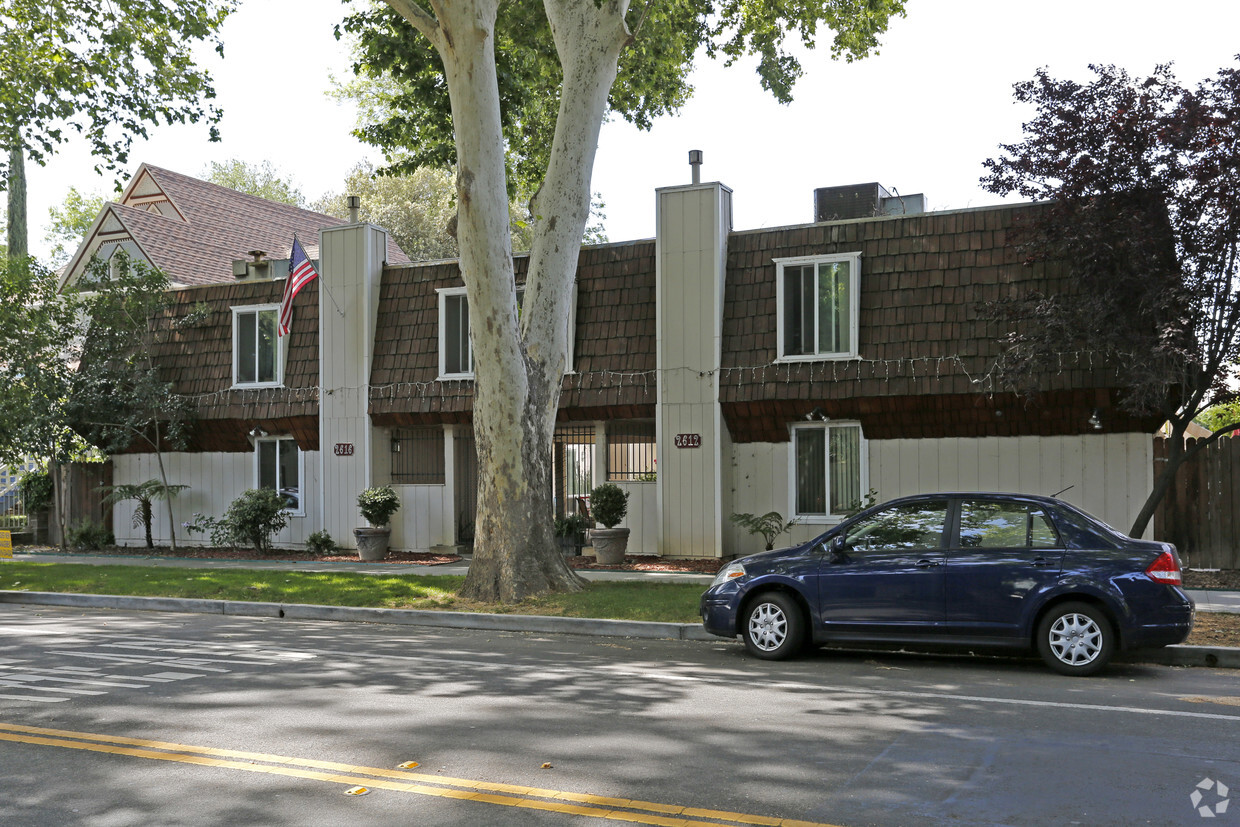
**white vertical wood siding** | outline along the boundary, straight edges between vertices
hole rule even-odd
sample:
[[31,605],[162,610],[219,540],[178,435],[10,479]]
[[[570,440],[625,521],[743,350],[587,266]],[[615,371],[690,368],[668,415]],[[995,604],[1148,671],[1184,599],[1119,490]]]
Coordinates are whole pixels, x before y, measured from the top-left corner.
[[[878,501],[929,491],[1002,491],[1050,495],[1071,486],[1059,496],[1126,532],[1152,488],[1152,440],[1149,435],[1136,433],[1055,437],[968,438],[869,441],[869,486],[877,490]],[[790,484],[790,448],[788,444],[755,443],[734,445],[733,458],[730,513],[747,512],[759,515],[774,510],[787,517],[793,511]],[[762,540],[727,522],[725,526],[725,555],[747,554],[762,549]],[[782,536],[775,545],[787,545],[812,538],[826,529],[824,525],[803,525]],[[665,549],[664,554],[676,555],[675,549]]]
[[[372,445],[372,426],[367,412],[369,370],[379,281],[387,236],[381,231],[368,225],[350,225],[321,231],[321,275],[326,289],[320,289],[320,438],[322,470],[323,525],[343,547],[356,547],[352,530],[364,524],[356,504],[357,494],[372,484],[371,462],[373,450],[387,450],[387,444]],[[352,443],[352,456],[335,456],[334,446],[339,443]]]
[[[730,221],[730,191],[718,184],[668,189],[658,191],[656,276],[659,386],[657,431],[659,448],[658,490],[661,554],[683,556],[718,556],[721,548],[720,515],[723,428],[719,413],[714,372],[719,363],[725,247]],[[700,434],[700,448],[677,448],[672,444],[676,434]]]
[[968,439],[885,440],[870,442],[870,484],[884,500],[928,490],[990,490],[1051,495],[1068,488],[1059,497],[1095,515],[1122,531],[1127,531],[1153,486],[1152,436],[1142,433],[1051,437],[1023,437]]
[[657,555],[659,551],[659,526],[657,504],[657,485],[652,482],[621,481],[614,484],[630,494],[626,518],[618,526],[630,528],[630,534],[627,553],[637,555]]
[[392,533],[389,548],[407,551],[427,552],[438,546],[450,546],[454,544],[454,525],[451,490],[447,485],[393,485],[403,504],[392,520]]
[[[241,492],[256,486],[254,453],[170,453],[163,455],[169,483],[190,485],[174,501],[178,545],[210,545],[210,537],[202,534],[189,535],[181,524],[190,520],[195,512],[219,519]],[[288,548],[303,546],[307,537],[320,528],[318,494],[320,489],[318,477],[318,451],[303,454],[304,482],[302,497],[305,516],[291,516],[287,527],[273,537],[273,545]],[[114,480],[117,484],[142,482],[160,477],[157,458],[150,454],[114,455]],[[145,545],[144,528],[131,526],[137,503],[126,501],[113,506],[114,531],[118,545],[133,547]],[[157,545],[169,544],[167,502],[153,503],[152,538]]]

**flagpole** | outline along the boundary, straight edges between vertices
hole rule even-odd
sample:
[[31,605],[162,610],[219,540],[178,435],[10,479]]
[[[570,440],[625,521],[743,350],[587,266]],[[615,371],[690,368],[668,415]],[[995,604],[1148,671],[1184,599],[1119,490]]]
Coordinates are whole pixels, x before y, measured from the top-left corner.
[[[327,293],[339,315],[343,318],[345,315],[327,285],[320,271],[318,280],[321,286]],[[294,236],[295,242],[299,242],[298,234],[295,231]],[[320,256],[320,266],[322,263]],[[321,256],[321,245],[320,247],[320,254]]]

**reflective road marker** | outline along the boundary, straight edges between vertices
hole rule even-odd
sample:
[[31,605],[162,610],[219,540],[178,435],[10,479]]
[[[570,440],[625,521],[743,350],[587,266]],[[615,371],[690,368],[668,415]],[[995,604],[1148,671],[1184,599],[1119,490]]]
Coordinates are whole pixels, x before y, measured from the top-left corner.
[[757,825],[764,827],[836,827],[820,823],[690,807],[418,773],[405,770],[370,767],[342,763],[124,737],[45,728],[0,722],[0,740],[251,772],[281,775],[325,782],[461,800],[668,827],[719,827],[723,825]]

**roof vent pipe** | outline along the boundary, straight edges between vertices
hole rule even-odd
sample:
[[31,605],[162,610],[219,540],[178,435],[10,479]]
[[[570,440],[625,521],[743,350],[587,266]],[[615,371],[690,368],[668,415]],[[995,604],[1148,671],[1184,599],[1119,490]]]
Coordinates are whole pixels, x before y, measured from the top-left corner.
[[692,184],[700,184],[700,170],[703,160],[703,154],[701,150],[689,150],[689,162],[692,169]]
[[350,195],[346,197],[346,202],[349,214],[349,222],[355,224],[360,222],[359,215],[361,201],[360,196],[354,195]]

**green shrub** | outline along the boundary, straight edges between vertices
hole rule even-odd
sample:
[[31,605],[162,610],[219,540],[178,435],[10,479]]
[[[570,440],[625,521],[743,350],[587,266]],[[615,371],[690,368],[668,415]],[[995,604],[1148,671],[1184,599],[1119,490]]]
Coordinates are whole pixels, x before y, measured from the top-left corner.
[[612,483],[605,483],[594,488],[590,496],[590,506],[594,519],[600,524],[609,529],[613,528],[622,521],[627,513],[627,502],[630,495]]
[[114,534],[100,524],[93,521],[84,521],[66,529],[66,545],[76,550],[98,550],[115,545]]
[[32,514],[46,509],[50,506],[54,493],[54,482],[50,474],[44,471],[26,473],[21,478],[19,485],[25,504],[27,513]]
[[327,555],[338,549],[338,545],[327,531],[323,530],[313,532],[307,539],[306,544],[307,548],[311,553],[319,555]]
[[395,512],[400,508],[400,500],[395,491],[389,486],[367,488],[358,496],[357,503],[363,516],[373,527],[380,528],[386,526]]
[[591,526],[588,519],[578,513],[564,517],[556,517],[554,523],[554,532],[557,537],[575,538]]
[[755,535],[760,534],[764,537],[766,550],[772,550],[775,539],[781,534],[787,531],[797,524],[798,520],[794,518],[784,522],[781,514],[775,510],[759,516],[748,513],[735,513],[730,516],[730,520]]
[[261,553],[269,552],[272,536],[288,524],[287,504],[284,496],[272,488],[248,489],[231,503],[220,522],[212,527],[212,542],[218,545],[249,545]]

